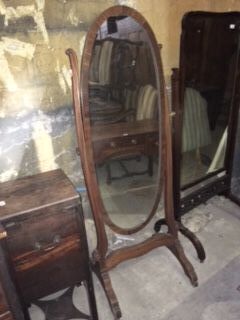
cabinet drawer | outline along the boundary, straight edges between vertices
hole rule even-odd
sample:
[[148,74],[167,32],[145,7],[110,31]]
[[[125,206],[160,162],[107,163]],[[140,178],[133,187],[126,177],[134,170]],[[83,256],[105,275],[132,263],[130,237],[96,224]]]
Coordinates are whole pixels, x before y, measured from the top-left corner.
[[101,148],[104,149],[108,148],[109,149],[119,148],[124,147],[137,145],[142,144],[144,144],[145,140],[145,139],[144,135],[134,135],[130,136],[125,136],[105,141],[101,143]]
[[83,252],[80,238],[77,236],[70,236],[61,241],[60,243],[55,246],[47,246],[37,251],[29,252],[14,259],[13,262],[16,274],[16,278],[25,302],[27,303],[67,287],[77,282],[81,282],[86,276],[86,267],[84,268],[87,258]]
[[16,257],[25,253],[40,249],[49,245],[53,245],[60,242],[63,239],[71,235],[80,233],[79,231],[76,214],[77,214],[77,207],[76,206],[70,207],[52,206],[46,209],[41,210],[36,213],[32,212],[22,217],[13,218],[4,222],[3,225],[8,234],[7,241],[10,254],[13,259]]

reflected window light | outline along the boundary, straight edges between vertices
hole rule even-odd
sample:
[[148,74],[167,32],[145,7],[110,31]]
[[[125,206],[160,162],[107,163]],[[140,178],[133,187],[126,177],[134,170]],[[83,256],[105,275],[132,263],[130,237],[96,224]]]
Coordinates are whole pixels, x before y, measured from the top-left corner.
[[46,120],[43,116],[41,120],[41,118],[33,124],[33,138],[37,153],[40,171],[43,172],[56,169],[57,168],[57,164],[55,162],[55,157],[51,137],[48,131],[45,126],[44,120]]

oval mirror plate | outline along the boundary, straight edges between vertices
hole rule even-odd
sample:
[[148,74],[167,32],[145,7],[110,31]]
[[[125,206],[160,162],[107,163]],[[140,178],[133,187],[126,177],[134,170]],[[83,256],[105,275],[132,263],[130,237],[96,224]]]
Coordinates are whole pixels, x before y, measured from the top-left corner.
[[[115,10],[114,15],[105,15],[105,19],[101,21],[93,42],[88,74],[88,109],[94,163],[101,199],[110,226],[116,229],[133,229],[145,224],[156,210],[160,192],[160,136],[161,111],[159,92],[159,68],[156,55],[157,44],[153,41],[154,37],[146,21],[138,20],[136,15],[124,14],[124,9],[118,15]],[[128,9],[128,13],[136,11]]]

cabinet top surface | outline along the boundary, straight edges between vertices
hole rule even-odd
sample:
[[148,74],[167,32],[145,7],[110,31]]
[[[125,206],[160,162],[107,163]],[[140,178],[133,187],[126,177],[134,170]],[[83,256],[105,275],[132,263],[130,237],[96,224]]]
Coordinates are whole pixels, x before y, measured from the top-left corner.
[[77,201],[79,197],[72,184],[61,169],[51,171],[6,182],[0,184],[0,220],[12,217],[21,214],[44,208],[49,206],[73,200]]

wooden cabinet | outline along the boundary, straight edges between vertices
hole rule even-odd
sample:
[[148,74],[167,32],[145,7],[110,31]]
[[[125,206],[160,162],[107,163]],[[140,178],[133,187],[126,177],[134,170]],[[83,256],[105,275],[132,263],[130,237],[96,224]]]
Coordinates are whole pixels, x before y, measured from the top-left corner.
[[90,307],[93,319],[97,319],[97,314],[90,268],[87,243],[81,205],[79,197],[70,181],[66,177],[60,169],[4,183],[2,185],[0,193],[0,199],[5,202],[5,206],[1,207],[0,216],[1,222],[7,234],[6,240],[11,263],[13,267],[17,285],[19,288],[21,296],[26,305],[37,299],[67,287],[75,285],[85,281],[87,285]]

